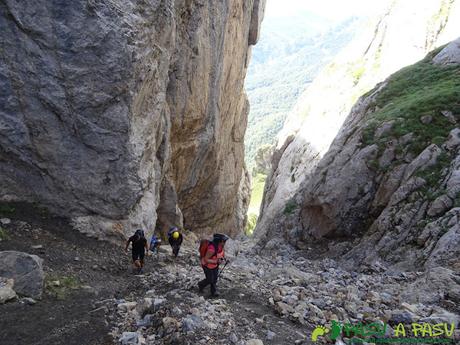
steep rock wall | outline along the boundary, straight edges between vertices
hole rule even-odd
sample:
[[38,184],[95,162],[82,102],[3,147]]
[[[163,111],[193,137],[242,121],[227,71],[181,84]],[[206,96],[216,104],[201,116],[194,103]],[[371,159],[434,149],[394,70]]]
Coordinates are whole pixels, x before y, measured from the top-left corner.
[[0,3],[1,52],[0,69],[0,200],[5,201],[27,201],[41,203],[55,213],[72,218],[74,225],[82,231],[103,238],[123,236],[137,226],[152,231],[157,223],[163,228],[176,223],[198,232],[216,230],[232,233],[241,232],[242,204],[247,195],[239,194],[243,173],[243,140],[247,115],[247,101],[242,88],[251,44],[255,44],[264,7],[264,1],[225,0],[220,2],[206,1],[171,0],[115,1],[79,0],[70,2],[54,1],[6,1]]
[[[456,38],[458,34],[460,13],[460,1],[429,0],[417,1],[413,0],[407,1],[394,1],[382,2],[382,8],[379,14],[370,18],[366,28],[315,80],[301,97],[289,116],[279,137],[277,149],[273,157],[271,173],[267,179],[261,213],[255,233],[265,243],[281,232],[283,237],[298,238],[297,220],[288,220],[300,201],[299,197],[312,175],[316,166],[326,152],[358,97],[371,89],[378,83],[402,67],[414,63],[422,58],[431,50]],[[289,218],[281,222],[280,218]]]
[[[460,38],[445,47],[434,51],[421,61],[397,72],[364,96],[356,103],[330,148],[294,197],[295,203],[289,215],[284,214],[278,222],[279,227],[286,229],[286,236],[301,247],[312,244],[322,239],[328,246],[328,255],[338,258],[351,267],[358,264],[371,265],[384,262],[407,269],[423,266],[427,268],[439,266],[458,267],[460,235],[459,228],[460,193],[459,166],[460,144],[460,107],[458,101],[460,94],[460,48]],[[270,247],[270,241],[265,240],[265,246]]]
[[439,52],[434,52],[422,61],[393,75],[357,103],[328,152],[320,162],[311,179],[302,192],[303,197],[300,206],[303,239],[327,237],[349,242],[350,247],[342,253],[350,263],[359,262],[370,263],[382,259],[408,267],[423,265],[428,267],[458,264],[460,236],[459,228],[460,186],[458,176],[460,149],[460,108],[458,101],[460,95],[459,62],[460,51],[458,39]]

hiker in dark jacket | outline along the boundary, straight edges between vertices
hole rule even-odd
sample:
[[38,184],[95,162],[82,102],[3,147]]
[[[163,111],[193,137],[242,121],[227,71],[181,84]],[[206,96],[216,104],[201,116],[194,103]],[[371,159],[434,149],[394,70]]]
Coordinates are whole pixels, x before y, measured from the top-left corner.
[[217,283],[219,271],[219,264],[226,261],[224,247],[227,240],[228,240],[228,236],[221,234],[214,234],[213,241],[208,244],[207,248],[206,253],[201,260],[201,264],[205,274],[205,279],[199,282],[198,285],[201,294],[206,286],[210,285],[211,296],[216,297],[220,295],[217,292]]
[[145,253],[148,249],[147,239],[145,238],[144,231],[139,229],[140,230],[136,230],[135,234],[128,239],[126,243],[125,250],[127,253],[130,242],[132,245],[132,252],[133,268],[133,272],[138,274],[142,273],[144,265],[144,261]]
[[172,227],[168,232],[168,241],[171,246],[173,255],[177,258],[180,248],[180,247],[183,241],[183,237],[181,233],[179,232],[179,228],[175,227]]

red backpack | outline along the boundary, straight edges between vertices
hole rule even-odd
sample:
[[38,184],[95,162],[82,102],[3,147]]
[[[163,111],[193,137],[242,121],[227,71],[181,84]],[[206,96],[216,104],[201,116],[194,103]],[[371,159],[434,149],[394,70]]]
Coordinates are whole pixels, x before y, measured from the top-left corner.
[[[212,247],[215,247],[212,241],[210,241],[206,239],[202,239],[200,242],[199,250],[200,258],[201,260],[204,256],[205,257],[206,254],[209,246],[212,245]],[[214,249],[216,252],[215,248]]]

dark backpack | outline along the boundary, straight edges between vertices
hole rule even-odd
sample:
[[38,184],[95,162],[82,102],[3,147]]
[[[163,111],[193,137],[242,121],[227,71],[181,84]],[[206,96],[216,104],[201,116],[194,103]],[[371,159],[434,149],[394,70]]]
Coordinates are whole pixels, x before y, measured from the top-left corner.
[[156,249],[157,245],[161,242],[158,238],[157,236],[153,235],[150,242],[150,250],[153,251]]
[[137,229],[134,235],[133,243],[133,245],[135,241],[136,243],[141,240],[145,239],[144,231],[139,229],[138,231]]
[[139,238],[143,238],[145,237],[144,232],[143,230],[139,229],[135,231],[135,236]]

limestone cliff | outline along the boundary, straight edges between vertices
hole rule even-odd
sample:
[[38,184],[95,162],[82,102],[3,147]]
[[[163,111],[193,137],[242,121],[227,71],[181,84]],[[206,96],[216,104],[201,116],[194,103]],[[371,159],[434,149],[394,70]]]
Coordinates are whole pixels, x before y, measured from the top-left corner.
[[242,231],[247,197],[243,153],[243,143],[248,107],[243,85],[251,45],[256,43],[264,8],[264,0],[191,1],[187,0],[134,0],[16,1],[4,0],[0,4],[0,199],[4,201],[21,201],[38,202],[58,214],[72,218],[74,225],[82,231],[102,238],[124,235],[137,226],[152,231],[156,225],[163,228],[175,223],[197,232],[219,231],[234,233]]
[[420,62],[399,71],[364,96],[356,103],[330,148],[296,196],[296,203],[290,211],[290,215],[284,225],[293,224],[296,232],[289,235],[305,243],[311,243],[320,238],[328,238],[330,254],[342,258],[350,266],[360,263],[370,264],[382,260],[408,268],[422,265],[426,267],[445,266],[457,266],[460,246],[460,182],[459,178],[460,146],[460,107],[458,102],[460,95],[460,38],[441,49],[435,50]]
[[[296,237],[298,230],[296,221],[279,224],[280,217],[289,216],[298,203],[298,195],[302,193],[320,159],[326,152],[358,97],[399,69],[421,59],[431,50],[456,38],[459,31],[460,1],[429,0],[417,1],[395,0],[380,3],[385,4],[380,14],[370,18],[366,29],[347,47],[339,55],[315,80],[301,97],[289,116],[279,137],[277,148],[272,160],[272,170],[267,180],[261,214],[256,231],[257,236],[264,237],[267,232],[272,234],[281,231],[285,234],[291,233],[292,237]],[[274,235],[268,235],[264,240],[268,240]]]

